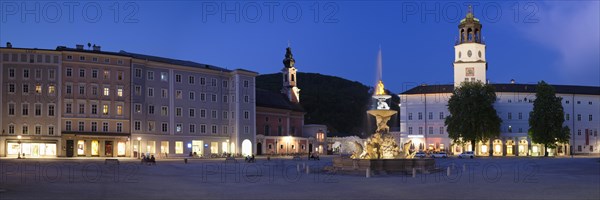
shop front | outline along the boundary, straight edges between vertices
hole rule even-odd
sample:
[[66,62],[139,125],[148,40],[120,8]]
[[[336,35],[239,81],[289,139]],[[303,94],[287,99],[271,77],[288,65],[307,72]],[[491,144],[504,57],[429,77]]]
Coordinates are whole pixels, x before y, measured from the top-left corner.
[[58,141],[54,140],[33,140],[23,139],[21,140],[7,140],[6,147],[7,157],[19,157],[19,153],[22,157],[29,158],[38,158],[53,157],[57,157],[57,146]]
[[63,147],[64,155],[67,157],[124,157],[128,156],[128,147],[130,143],[129,137],[123,134],[115,135],[108,135],[86,134],[63,134],[63,143],[65,144]]

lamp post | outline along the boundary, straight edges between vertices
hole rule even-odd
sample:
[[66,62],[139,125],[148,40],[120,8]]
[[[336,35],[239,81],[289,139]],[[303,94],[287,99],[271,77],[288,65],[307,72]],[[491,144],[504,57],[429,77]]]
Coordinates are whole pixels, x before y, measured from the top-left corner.
[[21,157],[22,149],[21,140],[22,136],[20,135],[17,136],[18,141],[17,143],[19,144],[19,148],[18,159],[19,159],[23,158]]
[[137,137],[138,143],[138,158],[142,157],[141,156],[141,137]]

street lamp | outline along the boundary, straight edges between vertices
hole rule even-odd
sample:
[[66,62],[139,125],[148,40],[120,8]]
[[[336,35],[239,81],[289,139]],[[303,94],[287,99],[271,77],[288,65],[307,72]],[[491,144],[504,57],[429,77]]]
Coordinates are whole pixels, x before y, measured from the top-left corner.
[[23,158],[21,157],[22,149],[21,140],[22,136],[20,135],[17,136],[19,147],[18,159],[19,159]]
[[138,143],[138,158],[142,157],[141,156],[141,137],[137,137]]

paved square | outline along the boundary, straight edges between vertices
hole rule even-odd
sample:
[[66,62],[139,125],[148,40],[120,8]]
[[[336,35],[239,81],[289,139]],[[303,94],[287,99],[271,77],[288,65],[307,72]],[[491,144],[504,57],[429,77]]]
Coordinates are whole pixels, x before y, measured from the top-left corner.
[[[295,160],[282,158],[269,161],[260,157],[256,163],[246,163],[238,158],[237,163],[221,159],[203,160],[191,160],[185,165],[182,159],[172,160],[159,160],[155,166],[140,165],[139,160],[122,160],[119,165],[107,164],[101,159],[27,159],[23,160],[11,159],[0,159],[0,198],[5,199],[600,199],[600,158],[518,158],[436,159],[436,163],[442,170],[438,173],[410,175],[389,175],[375,174],[369,179],[362,175],[348,175],[320,173],[324,166],[331,165],[331,157],[325,157],[319,161]],[[307,175],[305,165],[310,169]],[[451,176],[447,175],[449,166]]]

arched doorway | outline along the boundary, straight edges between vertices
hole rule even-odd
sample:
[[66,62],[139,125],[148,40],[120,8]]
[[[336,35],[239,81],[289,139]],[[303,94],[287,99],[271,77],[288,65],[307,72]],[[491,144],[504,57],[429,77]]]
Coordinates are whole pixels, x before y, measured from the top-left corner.
[[260,143],[257,143],[257,155],[262,155],[262,143],[258,142]]
[[252,146],[250,140],[246,139],[242,142],[242,152],[241,152],[243,156],[252,155]]
[[313,146],[311,142],[309,145],[309,154],[313,152]]

